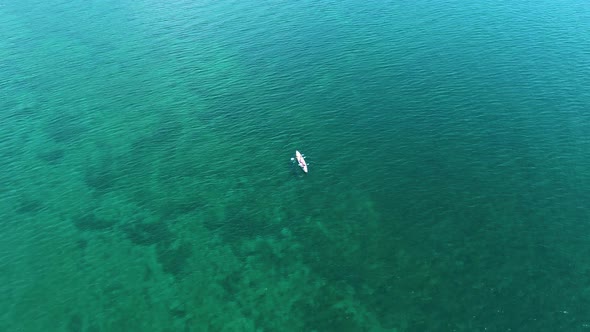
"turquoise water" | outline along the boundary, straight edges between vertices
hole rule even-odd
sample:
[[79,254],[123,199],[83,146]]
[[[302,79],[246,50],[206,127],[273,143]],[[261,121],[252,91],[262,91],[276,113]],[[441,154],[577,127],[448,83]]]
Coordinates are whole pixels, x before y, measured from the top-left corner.
[[[267,2],[257,1],[47,1],[0,1],[0,331],[590,331],[590,5],[580,0],[502,2],[416,1]],[[306,154],[311,165],[307,176],[289,161],[296,148]]]

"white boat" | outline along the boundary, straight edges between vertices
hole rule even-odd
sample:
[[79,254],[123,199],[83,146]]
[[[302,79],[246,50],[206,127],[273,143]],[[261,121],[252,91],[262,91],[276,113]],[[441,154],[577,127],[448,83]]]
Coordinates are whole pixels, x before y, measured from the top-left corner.
[[305,160],[303,156],[300,152],[296,150],[296,159],[299,165],[305,173],[308,173],[308,165]]

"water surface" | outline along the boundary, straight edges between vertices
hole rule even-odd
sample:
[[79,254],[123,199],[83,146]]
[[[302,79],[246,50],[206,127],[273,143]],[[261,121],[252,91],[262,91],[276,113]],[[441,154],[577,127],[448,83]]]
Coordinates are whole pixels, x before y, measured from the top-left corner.
[[[14,331],[590,331],[590,135],[590,9],[584,1],[570,0],[519,3],[439,1],[324,2],[196,1],[0,1],[0,330]],[[305,176],[290,160],[296,148],[308,156],[311,172]]]

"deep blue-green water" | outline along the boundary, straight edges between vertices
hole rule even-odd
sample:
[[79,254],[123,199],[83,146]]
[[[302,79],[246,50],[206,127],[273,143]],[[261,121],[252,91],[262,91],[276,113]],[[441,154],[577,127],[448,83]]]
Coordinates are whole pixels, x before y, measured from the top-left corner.
[[[411,331],[590,331],[590,6],[586,0],[528,1],[254,1],[124,0],[82,1],[0,0],[0,331]],[[307,175],[289,160],[297,149],[306,154],[311,169]]]

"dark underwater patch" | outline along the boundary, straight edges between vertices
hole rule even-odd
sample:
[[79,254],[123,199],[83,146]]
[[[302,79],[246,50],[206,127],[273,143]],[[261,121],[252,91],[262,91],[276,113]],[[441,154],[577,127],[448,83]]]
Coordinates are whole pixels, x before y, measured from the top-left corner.
[[99,326],[98,328],[96,325],[91,325],[87,328],[86,332],[100,332]]
[[79,140],[83,133],[87,131],[87,129],[80,121],[80,117],[72,115],[64,115],[57,117],[46,126],[45,131],[47,135],[57,143],[70,143]]
[[157,257],[158,261],[162,266],[164,272],[168,273],[177,277],[181,276],[183,273],[187,272],[185,268],[187,260],[192,256],[192,248],[188,243],[184,243],[176,247],[160,245],[157,248]]
[[17,206],[16,212],[23,214],[30,213],[37,213],[41,211],[44,207],[44,206],[40,201],[27,199],[24,199],[19,202],[18,208]]
[[101,151],[100,155],[88,161],[84,170],[84,181],[87,186],[92,189],[94,194],[101,195],[116,189],[122,179],[123,180],[130,170],[125,167],[124,161],[111,150],[105,147]]
[[295,311],[302,312],[303,321],[306,331],[341,331],[346,332],[361,331],[365,330],[354,319],[351,313],[347,312],[345,308],[335,308],[334,304],[340,302],[342,298],[338,291],[328,286],[319,290],[319,294],[312,299],[307,299],[299,300],[295,305]]
[[242,278],[242,272],[235,271],[228,274],[221,280],[220,284],[226,292],[225,296],[227,301],[234,298],[240,289],[240,285]]
[[174,317],[179,318],[181,319],[185,317],[187,313],[186,310],[185,306],[181,303],[180,302],[176,303],[173,303],[169,308],[170,314]]
[[193,212],[193,211],[197,211],[204,206],[202,197],[200,195],[193,193],[179,193],[177,197],[159,202],[155,205],[155,209],[157,212],[157,214],[167,219],[174,219],[180,215],[189,214]]
[[85,250],[87,248],[88,244],[88,240],[84,239],[80,239],[76,241],[76,243],[77,247],[81,250]]
[[172,144],[182,136],[183,124],[175,120],[163,121],[163,120],[158,123],[157,128],[149,134],[143,136],[139,139],[132,143],[131,147],[133,152],[142,155],[148,152],[161,150],[166,147]]
[[62,149],[57,149],[49,151],[38,154],[38,157],[42,160],[48,164],[53,165],[58,164],[61,162],[65,155],[65,151]]
[[104,192],[109,190],[116,185],[117,180],[117,176],[111,169],[107,168],[100,168],[98,169],[92,168],[86,170],[84,179],[86,184],[90,187],[99,192]]
[[72,315],[68,323],[67,327],[67,331],[70,332],[82,332],[83,330],[83,320],[80,314],[76,314]]
[[241,202],[227,207],[224,219],[214,218],[205,219],[204,224],[208,229],[221,235],[224,240],[230,243],[237,241],[254,238],[260,236],[262,237],[277,234],[281,231],[277,224],[268,223],[265,219],[258,217],[255,211],[247,206],[254,206],[245,202]]
[[173,235],[170,231],[167,225],[160,221],[154,222],[135,221],[123,227],[123,231],[130,241],[137,245],[146,246],[157,244],[167,245],[172,241]]
[[162,142],[166,143],[174,141],[181,137],[182,133],[183,126],[181,122],[171,119],[167,119],[169,120],[164,120],[160,121],[158,127],[151,136],[151,139],[156,142]]
[[116,224],[116,222],[112,220],[107,220],[102,218],[98,218],[95,214],[89,213],[75,218],[73,221],[74,225],[80,230],[85,231],[100,231],[107,230],[113,228]]

